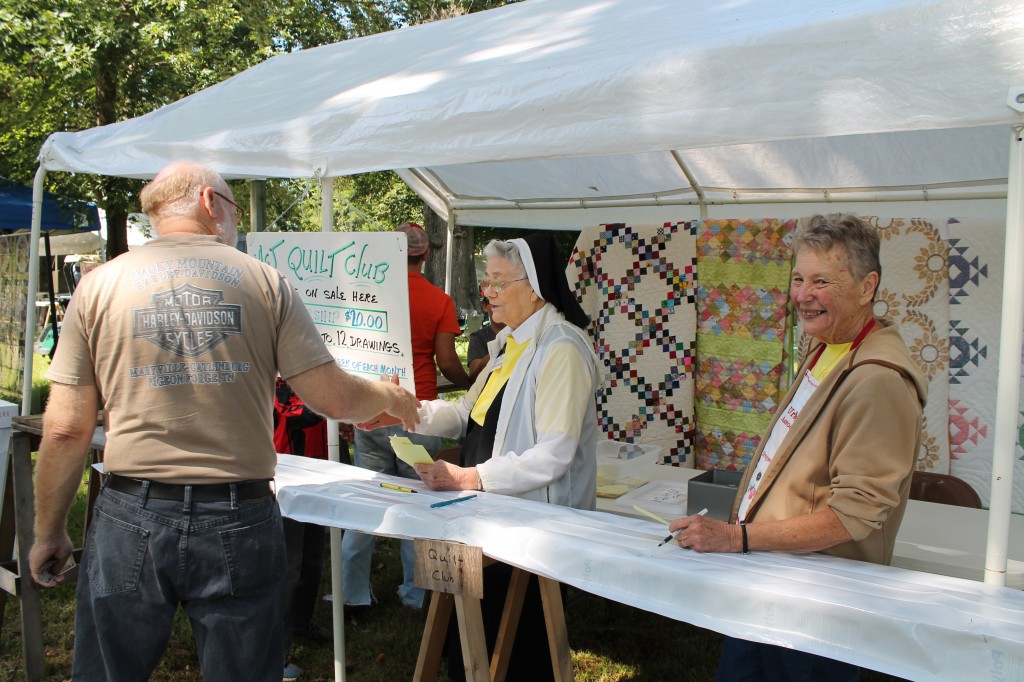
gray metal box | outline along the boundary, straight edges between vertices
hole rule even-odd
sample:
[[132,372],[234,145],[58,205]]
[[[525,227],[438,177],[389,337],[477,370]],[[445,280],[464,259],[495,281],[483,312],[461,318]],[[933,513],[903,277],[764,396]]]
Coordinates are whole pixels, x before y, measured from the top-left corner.
[[727,470],[714,469],[705,472],[689,480],[687,496],[687,515],[695,514],[706,507],[708,510],[707,517],[727,521],[742,477],[742,472]]

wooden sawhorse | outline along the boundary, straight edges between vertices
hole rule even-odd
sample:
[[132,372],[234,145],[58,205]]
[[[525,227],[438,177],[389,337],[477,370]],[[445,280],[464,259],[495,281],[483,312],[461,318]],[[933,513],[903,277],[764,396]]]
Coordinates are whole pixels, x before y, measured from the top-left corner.
[[[414,682],[431,682],[436,679],[453,604],[456,611],[467,682],[505,682],[515,634],[517,631],[530,573],[520,568],[514,568],[502,615],[493,656],[488,663],[480,599],[469,595],[432,591],[429,609],[414,676]],[[572,682],[574,675],[559,582],[537,575],[542,599],[551,661],[556,682]],[[495,564],[495,560],[486,558],[483,565]]]
[[[38,434],[30,420],[35,418],[16,418],[6,463],[0,470],[2,478],[3,498],[0,508],[0,629],[3,624],[2,617],[8,594],[20,597],[22,640],[26,674],[29,680],[35,682],[45,680],[45,666],[42,630],[41,588],[32,580],[29,570],[29,553],[33,543],[35,515],[32,452],[38,445]],[[91,518],[92,505],[99,490],[99,477],[90,465],[89,492],[85,530]],[[79,569],[77,565],[66,574],[66,584],[77,581]],[[101,451],[93,445],[92,460],[97,462],[101,455]],[[74,550],[75,561],[80,565],[82,548]]]

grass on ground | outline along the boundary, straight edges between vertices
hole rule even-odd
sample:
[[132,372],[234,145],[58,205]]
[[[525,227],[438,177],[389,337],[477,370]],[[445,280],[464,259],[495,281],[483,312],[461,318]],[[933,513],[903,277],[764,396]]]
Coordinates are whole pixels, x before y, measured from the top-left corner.
[[[721,648],[720,634],[617,603],[570,588],[566,604],[568,632],[577,682],[652,682],[664,680],[697,681],[712,680]],[[402,607],[395,591],[402,578],[398,541],[381,537],[374,556],[373,590],[379,601],[376,606],[346,620],[346,655],[350,666],[346,678],[355,682],[393,682],[412,678],[426,613]],[[74,611],[74,586],[66,585],[43,593],[44,641],[48,680],[70,680]],[[186,682],[202,680],[188,620],[179,609],[166,655],[152,679],[156,682]],[[6,600],[0,644],[0,680],[25,681],[18,600],[13,597]],[[299,682],[321,682],[335,679],[332,644],[299,637],[290,657],[306,670]],[[85,505],[84,485],[73,507],[69,531],[73,539],[80,538]],[[314,615],[314,626],[331,629],[331,604],[321,600]],[[899,678],[866,671],[861,678],[867,682],[891,682]],[[329,561],[325,566],[322,591],[330,592]],[[438,680],[448,682],[443,672]]]

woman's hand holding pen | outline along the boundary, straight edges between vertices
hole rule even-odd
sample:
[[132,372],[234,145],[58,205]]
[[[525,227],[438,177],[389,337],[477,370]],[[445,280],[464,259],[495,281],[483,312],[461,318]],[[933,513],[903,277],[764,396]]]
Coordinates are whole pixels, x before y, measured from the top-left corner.
[[739,526],[699,515],[692,515],[677,519],[670,524],[669,530],[674,533],[676,542],[680,547],[690,549],[699,552],[742,552],[742,541],[741,530]]

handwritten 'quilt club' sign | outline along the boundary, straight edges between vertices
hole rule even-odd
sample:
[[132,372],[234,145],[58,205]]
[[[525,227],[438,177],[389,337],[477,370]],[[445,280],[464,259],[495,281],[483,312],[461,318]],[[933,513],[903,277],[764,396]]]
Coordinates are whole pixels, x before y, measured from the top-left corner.
[[333,232],[325,233],[286,233],[273,232],[247,234],[247,250],[250,255],[280,271],[300,295],[324,341],[342,369],[374,381],[382,374],[398,374],[403,387],[414,391],[407,276],[407,244],[405,234],[399,233]]

